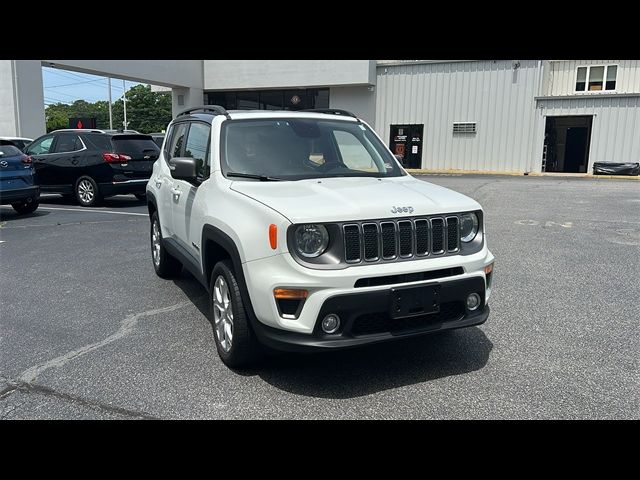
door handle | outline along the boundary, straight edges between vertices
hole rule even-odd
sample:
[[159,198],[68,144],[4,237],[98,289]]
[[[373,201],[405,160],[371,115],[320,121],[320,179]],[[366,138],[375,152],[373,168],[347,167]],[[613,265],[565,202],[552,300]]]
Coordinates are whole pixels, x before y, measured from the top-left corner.
[[162,185],[163,182],[161,178],[160,177],[156,177],[154,180],[156,187],[157,188],[159,189]]
[[178,197],[181,195],[181,190],[175,187],[172,187],[170,191],[171,191],[172,194]]

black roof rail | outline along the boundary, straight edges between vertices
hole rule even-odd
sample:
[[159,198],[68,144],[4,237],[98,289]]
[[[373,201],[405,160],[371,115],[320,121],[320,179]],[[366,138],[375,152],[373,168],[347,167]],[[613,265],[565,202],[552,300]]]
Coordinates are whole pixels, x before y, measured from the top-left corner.
[[228,120],[232,119],[226,109],[220,106],[216,105],[202,105],[198,106],[191,107],[177,114],[176,118],[180,116],[199,111],[206,112],[211,112],[217,115],[225,115]]
[[348,116],[355,118],[360,123],[361,123],[360,119],[356,115],[349,111],[341,109],[325,108],[318,108],[316,109],[306,109],[301,111],[309,112],[329,114],[337,115]]

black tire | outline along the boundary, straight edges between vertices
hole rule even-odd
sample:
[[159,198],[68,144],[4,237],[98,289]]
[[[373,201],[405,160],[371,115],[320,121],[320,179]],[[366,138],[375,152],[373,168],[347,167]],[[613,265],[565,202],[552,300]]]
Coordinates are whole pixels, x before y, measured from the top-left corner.
[[136,198],[140,201],[145,201],[146,203],[146,194],[134,194]]
[[76,199],[81,206],[88,207],[94,207],[100,204],[102,197],[97,184],[90,176],[81,176],[77,181],[75,185],[75,190],[74,190]]
[[[214,337],[218,353],[221,359],[228,367],[235,368],[246,367],[257,361],[262,355],[262,349],[250,325],[248,316],[242,300],[239,287],[233,270],[233,266],[230,260],[222,260],[216,264],[212,272],[209,291],[211,321],[214,329]],[[214,298],[216,294],[216,283],[219,277],[223,278],[227,286],[230,299],[229,303],[232,308],[232,331],[230,348],[225,348],[221,341],[218,327],[216,323],[215,303]]]
[[[182,267],[181,262],[174,257],[166,250],[162,236],[158,214],[156,211],[151,216],[150,238],[152,261],[156,273],[160,278],[168,279],[176,277],[181,273]],[[157,225],[158,245],[159,243],[158,258],[157,262],[154,252],[155,248],[154,241],[154,225]]]
[[31,201],[25,201],[13,203],[11,204],[14,210],[19,214],[30,214],[36,211],[39,205],[39,201],[37,200],[31,199]]

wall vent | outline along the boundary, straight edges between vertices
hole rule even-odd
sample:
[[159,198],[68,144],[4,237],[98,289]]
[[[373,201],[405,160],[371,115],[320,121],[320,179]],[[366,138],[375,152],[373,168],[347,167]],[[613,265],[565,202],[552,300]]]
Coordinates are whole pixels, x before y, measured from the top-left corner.
[[460,134],[469,133],[476,133],[476,122],[454,122],[453,125],[453,133],[462,133]]

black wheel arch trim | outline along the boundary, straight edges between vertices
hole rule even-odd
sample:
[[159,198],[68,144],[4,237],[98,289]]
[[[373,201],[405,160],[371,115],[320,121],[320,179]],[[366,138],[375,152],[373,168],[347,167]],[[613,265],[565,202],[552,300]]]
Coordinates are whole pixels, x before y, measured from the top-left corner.
[[234,272],[240,291],[243,303],[255,333],[260,337],[258,330],[255,326],[258,321],[253,309],[245,278],[241,258],[237,247],[233,239],[220,229],[209,224],[203,226],[201,249],[203,277],[207,282],[207,286],[210,282],[210,274],[213,269],[214,265],[211,265],[211,271],[207,271],[207,256],[208,252],[205,246],[208,240],[212,241],[224,248],[229,255],[234,268]]
[[[146,189],[147,204],[150,220],[153,213],[158,211],[157,201],[154,194],[150,191]],[[153,205],[154,209],[153,212],[151,209],[149,204]]]

